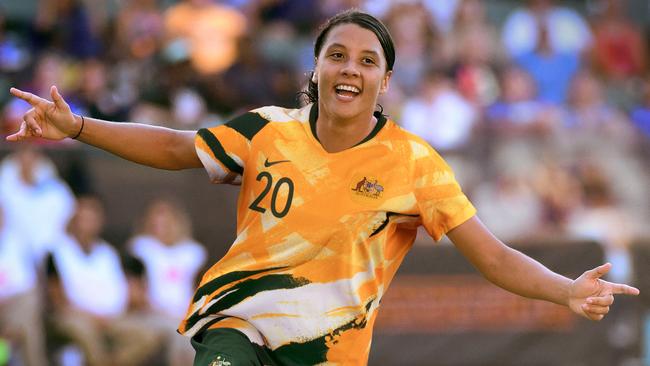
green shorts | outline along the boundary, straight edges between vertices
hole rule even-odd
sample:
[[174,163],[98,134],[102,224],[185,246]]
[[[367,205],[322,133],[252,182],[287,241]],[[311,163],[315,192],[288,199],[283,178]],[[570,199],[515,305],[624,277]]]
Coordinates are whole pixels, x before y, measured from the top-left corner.
[[216,329],[209,329],[198,334],[191,339],[191,343],[196,352],[193,366],[272,366],[276,365],[265,348],[256,344],[251,342],[247,336],[239,330],[228,328],[220,328]]

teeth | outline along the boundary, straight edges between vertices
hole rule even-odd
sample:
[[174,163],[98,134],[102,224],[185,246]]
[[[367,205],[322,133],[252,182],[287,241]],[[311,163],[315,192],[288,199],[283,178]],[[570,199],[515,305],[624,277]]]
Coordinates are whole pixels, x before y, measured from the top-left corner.
[[336,88],[336,90],[348,91],[351,92],[358,93],[361,91],[356,87],[348,85],[337,85]]

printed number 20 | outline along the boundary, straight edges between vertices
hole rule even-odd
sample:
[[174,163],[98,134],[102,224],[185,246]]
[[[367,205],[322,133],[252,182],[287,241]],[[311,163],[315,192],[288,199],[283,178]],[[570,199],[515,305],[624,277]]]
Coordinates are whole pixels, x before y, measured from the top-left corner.
[[[285,217],[290,208],[293,197],[294,187],[292,180],[286,177],[282,177],[276,183],[271,196],[271,211],[274,216],[280,218]],[[273,185],[273,178],[271,174],[267,172],[261,172],[256,178],[257,181],[261,181],[265,178],[266,184],[260,195],[252,202],[249,208],[255,211],[262,213],[266,212],[265,208],[259,206],[259,204],[269,192]],[[282,209],[278,211],[277,200],[278,193],[282,185],[286,185],[288,190],[287,195],[287,199]]]

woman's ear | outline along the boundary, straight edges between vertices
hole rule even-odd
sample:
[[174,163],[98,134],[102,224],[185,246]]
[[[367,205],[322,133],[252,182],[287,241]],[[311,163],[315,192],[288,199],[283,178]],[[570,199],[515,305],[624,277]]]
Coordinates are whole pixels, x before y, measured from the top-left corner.
[[387,92],[389,88],[389,81],[392,75],[392,70],[387,72],[382,81],[381,88],[380,86],[379,94],[383,94]]
[[318,58],[316,57],[314,57],[314,69],[312,70],[311,77],[311,82],[313,82],[315,84],[319,83],[318,82],[317,76],[318,64]]

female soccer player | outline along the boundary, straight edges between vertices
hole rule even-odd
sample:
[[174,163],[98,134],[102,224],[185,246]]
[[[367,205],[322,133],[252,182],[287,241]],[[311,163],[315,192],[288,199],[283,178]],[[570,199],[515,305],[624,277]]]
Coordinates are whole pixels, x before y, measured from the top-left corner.
[[191,337],[196,350],[195,365],[292,364],[331,364],[362,365],[367,362],[372,330],[381,299],[404,256],[415,239],[417,227],[422,224],[436,241],[445,235],[489,281],[517,294],[568,306],[574,313],[598,321],[607,314],[616,294],[638,295],[636,288],[599,279],[612,268],[609,263],[588,271],[575,280],[565,278],[496,239],[481,223],[444,160],[420,138],[409,133],[374,109],[379,95],[387,91],[395,59],[393,43],[387,30],[380,21],[363,12],[347,11],[328,20],[314,43],[315,67],[308,91],[312,103],[298,110],[264,106],[236,118],[225,125],[197,131],[181,131],[129,123],[115,123],[74,115],[54,85],[51,89],[52,101],[12,88],[11,93],[34,106],[25,115],[19,131],[7,137],[10,142],[38,137],[56,140],[71,137],[138,163],[168,170],[205,167],[212,182],[242,184],[238,204],[237,237],[226,255],[205,273],[178,331]]

